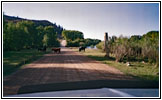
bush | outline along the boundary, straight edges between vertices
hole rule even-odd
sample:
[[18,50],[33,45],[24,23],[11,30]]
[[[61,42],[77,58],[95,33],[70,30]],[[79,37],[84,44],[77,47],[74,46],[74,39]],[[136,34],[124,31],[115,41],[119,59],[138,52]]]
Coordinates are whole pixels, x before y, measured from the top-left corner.
[[77,39],[84,39],[84,36],[82,32],[74,30],[64,30],[63,32],[62,30],[62,35],[65,40],[69,40],[73,41]]
[[104,50],[104,42],[103,41],[99,43],[95,46],[99,49]]
[[127,57],[131,56],[132,49],[131,49],[127,38],[122,38],[124,39],[119,39],[119,41],[114,45],[113,52],[115,56],[117,62],[122,62],[125,56],[126,57]]
[[157,65],[158,67],[159,65],[159,32],[155,31],[151,31],[147,33],[148,34],[143,35],[141,42],[142,52],[142,56],[143,58],[147,58],[149,62],[149,63],[153,63]]
[[[130,38],[125,37],[121,37],[117,38],[114,40],[110,38],[109,41],[108,47],[110,51],[114,56],[115,54],[116,61],[119,62],[123,61],[126,57],[127,61],[131,59],[129,58],[133,58],[135,60],[144,59],[150,63],[153,63],[159,66],[159,36],[157,31],[152,31],[142,36],[133,36]],[[98,43],[97,48],[98,48],[103,50],[103,43],[105,42],[103,42],[99,44]]]
[[66,47],[79,47],[79,41],[69,41],[71,40],[67,41],[67,43]]

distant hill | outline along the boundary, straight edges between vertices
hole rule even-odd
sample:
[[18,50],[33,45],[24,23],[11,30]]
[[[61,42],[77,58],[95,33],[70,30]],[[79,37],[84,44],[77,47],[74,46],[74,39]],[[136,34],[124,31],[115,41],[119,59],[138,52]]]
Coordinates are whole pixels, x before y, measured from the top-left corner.
[[16,22],[25,20],[23,21],[27,20],[28,21],[33,21],[34,22],[36,26],[41,26],[39,25],[44,26],[53,26],[56,30],[59,38],[61,38],[61,34],[63,30],[63,27],[62,27],[58,25],[54,24],[47,20],[33,20],[22,18],[12,16],[4,15],[5,20],[7,21],[11,21]]

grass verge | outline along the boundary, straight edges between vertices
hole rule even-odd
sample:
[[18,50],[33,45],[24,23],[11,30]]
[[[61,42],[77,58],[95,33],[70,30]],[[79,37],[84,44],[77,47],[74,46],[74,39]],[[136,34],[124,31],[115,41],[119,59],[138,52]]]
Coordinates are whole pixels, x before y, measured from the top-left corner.
[[5,76],[9,75],[14,72],[20,68],[21,68],[22,65],[30,63],[35,60],[39,58],[44,54],[49,52],[49,50],[46,51],[48,52],[39,52],[35,49],[29,49],[29,50],[13,51],[11,51],[3,52],[3,75]]
[[[104,57],[105,55],[105,53],[100,50],[94,49],[86,49],[86,52],[80,52],[83,54],[89,57],[90,58],[94,59],[98,61],[102,61],[101,62],[106,64],[112,67],[114,67],[118,69],[127,75],[130,75],[135,77],[136,78],[143,80],[147,80],[158,81],[159,79],[159,68],[154,65],[147,63],[140,62],[138,61],[134,61],[130,62],[131,64],[131,66],[127,66],[126,63],[120,63],[115,61],[115,58],[111,57],[113,58],[108,58]],[[73,48],[73,50],[78,52],[78,49],[74,48],[76,49]]]

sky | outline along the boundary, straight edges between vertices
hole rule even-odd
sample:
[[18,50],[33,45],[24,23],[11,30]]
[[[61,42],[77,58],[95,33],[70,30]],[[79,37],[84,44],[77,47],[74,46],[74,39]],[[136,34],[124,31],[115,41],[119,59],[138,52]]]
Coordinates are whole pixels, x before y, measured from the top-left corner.
[[12,16],[16,16],[28,19],[45,20],[47,20],[58,25],[60,25],[64,28],[68,30],[77,30],[83,32],[85,38],[104,39],[104,32],[108,32],[109,36],[119,36],[121,35],[131,37],[129,36],[136,35],[141,35],[145,34],[150,31],[154,30],[159,31],[159,4],[157,3],[104,3],[91,3],[58,3],[54,2],[56,3],[3,3],[3,12],[8,15]]

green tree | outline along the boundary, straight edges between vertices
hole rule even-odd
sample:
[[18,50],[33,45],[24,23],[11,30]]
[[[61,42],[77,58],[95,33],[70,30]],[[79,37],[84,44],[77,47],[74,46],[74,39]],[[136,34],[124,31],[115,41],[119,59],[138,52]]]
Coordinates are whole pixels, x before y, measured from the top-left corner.
[[47,35],[46,33],[43,37],[42,43],[43,41],[43,46],[48,46],[48,43],[49,39]]
[[77,39],[84,39],[83,33],[78,31],[72,30],[63,30],[62,33],[62,35],[65,40],[69,40],[73,41]]
[[[44,28],[43,26],[38,26],[37,28],[36,26],[37,34],[38,34],[37,41],[37,46],[39,47],[43,47],[43,40],[45,43],[47,36],[44,36],[45,33]],[[44,41],[44,39],[45,39],[45,40]]]
[[54,26],[46,26],[44,29],[45,33],[45,37],[43,38],[45,38],[47,43],[46,42],[46,46],[51,47],[55,46],[59,46],[60,45],[57,39],[57,34],[54,28],[52,27]]
[[159,64],[159,32],[157,31],[151,31],[143,35],[141,41],[140,42],[142,49],[142,57],[145,59],[149,59],[147,60],[151,63],[156,63],[157,67]]
[[12,22],[8,22],[7,25],[6,32],[4,38],[5,43],[4,47],[8,50],[17,50],[17,46],[19,45],[18,41],[15,39],[17,38],[16,25]]
[[104,41],[101,42],[96,45],[96,47],[99,49],[104,50]]
[[6,50],[8,49],[8,45],[7,47],[8,44],[7,37],[7,20],[6,22],[5,17],[3,13],[3,49]]
[[25,42],[24,47],[27,48],[36,48],[37,46],[37,41],[38,43],[37,38],[38,37],[36,28],[33,22],[31,21],[19,21],[21,22],[17,22],[16,25],[18,32],[19,33],[23,35],[20,37],[19,38],[20,40]]

